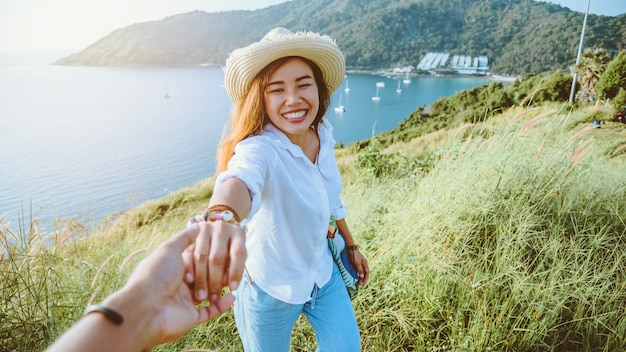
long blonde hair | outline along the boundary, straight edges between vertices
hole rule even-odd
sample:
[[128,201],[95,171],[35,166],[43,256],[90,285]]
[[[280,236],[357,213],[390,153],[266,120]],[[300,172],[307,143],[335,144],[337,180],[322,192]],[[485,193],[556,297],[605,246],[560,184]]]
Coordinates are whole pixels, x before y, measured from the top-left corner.
[[[257,75],[252,82],[250,88],[240,103],[233,108],[230,117],[230,126],[227,125],[219,147],[217,151],[217,171],[220,172],[227,170],[228,163],[234,154],[234,150],[237,143],[249,137],[261,134],[266,124],[271,123],[266,111],[265,100],[265,91],[271,75],[286,62],[295,57],[283,57],[269,64],[262,70]],[[316,132],[321,119],[325,114],[330,104],[330,92],[324,81],[321,71],[317,65],[311,61],[305,58],[297,57],[309,65],[313,72],[314,78],[318,88],[319,102],[319,108],[318,113],[312,124]]]

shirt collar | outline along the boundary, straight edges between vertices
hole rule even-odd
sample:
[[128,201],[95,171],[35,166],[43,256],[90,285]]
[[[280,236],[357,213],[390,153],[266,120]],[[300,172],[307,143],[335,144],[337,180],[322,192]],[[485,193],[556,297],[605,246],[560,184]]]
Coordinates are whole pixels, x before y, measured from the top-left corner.
[[[295,157],[300,157],[308,160],[308,159],[300,147],[293,143],[291,141],[284,133],[271,123],[268,123],[264,128],[264,132],[263,134],[271,139],[279,146],[290,153]],[[318,160],[326,156],[327,152],[334,152],[334,147],[335,141],[332,135],[332,128],[327,120],[324,118],[318,126],[318,135],[320,139],[320,151],[318,155]]]

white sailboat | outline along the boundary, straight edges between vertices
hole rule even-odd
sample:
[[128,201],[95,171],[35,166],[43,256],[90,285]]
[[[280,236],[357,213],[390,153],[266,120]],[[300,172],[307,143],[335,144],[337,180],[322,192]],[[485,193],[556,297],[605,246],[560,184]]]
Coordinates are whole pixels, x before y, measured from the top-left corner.
[[379,92],[379,87],[377,84],[376,89],[376,95],[371,98],[372,100],[372,101],[376,102],[380,101]]
[[411,83],[411,79],[409,77],[409,71],[406,71],[405,80],[404,78],[403,83],[407,84]]
[[379,82],[376,83],[376,87],[384,88],[385,86],[385,82],[381,82],[383,81]]
[[344,90],[346,93],[350,92],[349,83],[347,79],[346,80],[346,86]]
[[339,105],[334,108],[335,112],[340,113],[342,113],[346,111],[345,107],[342,104],[342,94],[340,94],[340,96]]
[[398,83],[396,91],[397,93],[401,93],[402,91],[401,87],[400,86],[400,80],[398,80]]

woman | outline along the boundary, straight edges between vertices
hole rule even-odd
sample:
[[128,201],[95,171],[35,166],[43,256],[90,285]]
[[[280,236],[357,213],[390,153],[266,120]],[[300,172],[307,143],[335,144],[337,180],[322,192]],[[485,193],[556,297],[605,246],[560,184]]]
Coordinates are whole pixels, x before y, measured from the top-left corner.
[[[330,253],[326,238],[330,218],[335,217],[338,230],[344,234],[351,261],[359,275],[359,284],[365,284],[370,276],[367,262],[354,243],[345,220],[346,212],[339,197],[342,187],[341,177],[335,160],[332,127],[323,117],[329,105],[331,95],[341,84],[345,75],[345,63],[343,55],[331,38],[314,33],[293,33],[283,28],[275,28],[259,42],[232,52],[225,66],[225,87],[234,105],[231,121],[231,129],[218,149],[218,176],[205,218],[216,224],[211,235],[198,238],[194,255],[200,278],[205,264],[228,252],[229,241],[240,237],[242,230],[236,224],[247,226],[246,241],[247,257],[244,278],[240,284],[224,278],[220,282],[235,290],[235,317],[238,330],[246,351],[289,351],[291,330],[300,314],[304,314],[314,329],[320,351],[360,351],[360,336],[354,312],[345,286]],[[209,300],[216,301],[219,287],[208,285]],[[196,285],[198,299],[204,299],[206,283]],[[213,280],[219,282],[221,268],[216,268]]]

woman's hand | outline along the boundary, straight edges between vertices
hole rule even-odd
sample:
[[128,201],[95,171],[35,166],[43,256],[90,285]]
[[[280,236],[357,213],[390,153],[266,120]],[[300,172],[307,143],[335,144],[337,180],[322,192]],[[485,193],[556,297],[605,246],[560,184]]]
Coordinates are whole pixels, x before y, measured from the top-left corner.
[[359,285],[365,284],[368,280],[370,275],[370,271],[367,260],[362,253],[358,250],[349,250],[349,256],[351,261],[359,276]]
[[[364,284],[369,280],[370,271],[367,260],[358,249],[352,249],[347,251],[352,264],[357,272],[359,276],[359,286]],[[347,224],[345,219],[337,219],[336,223],[338,230],[343,234],[346,246],[354,245],[354,241],[350,232]]]
[[194,245],[189,247],[183,255],[186,263],[185,281],[189,284],[193,282],[194,298],[199,301],[207,299],[213,304],[219,301],[223,287],[227,287],[232,291],[236,290],[242,277],[247,254],[245,244],[245,233],[241,227],[222,221],[201,221],[191,226],[199,228],[199,233]]

